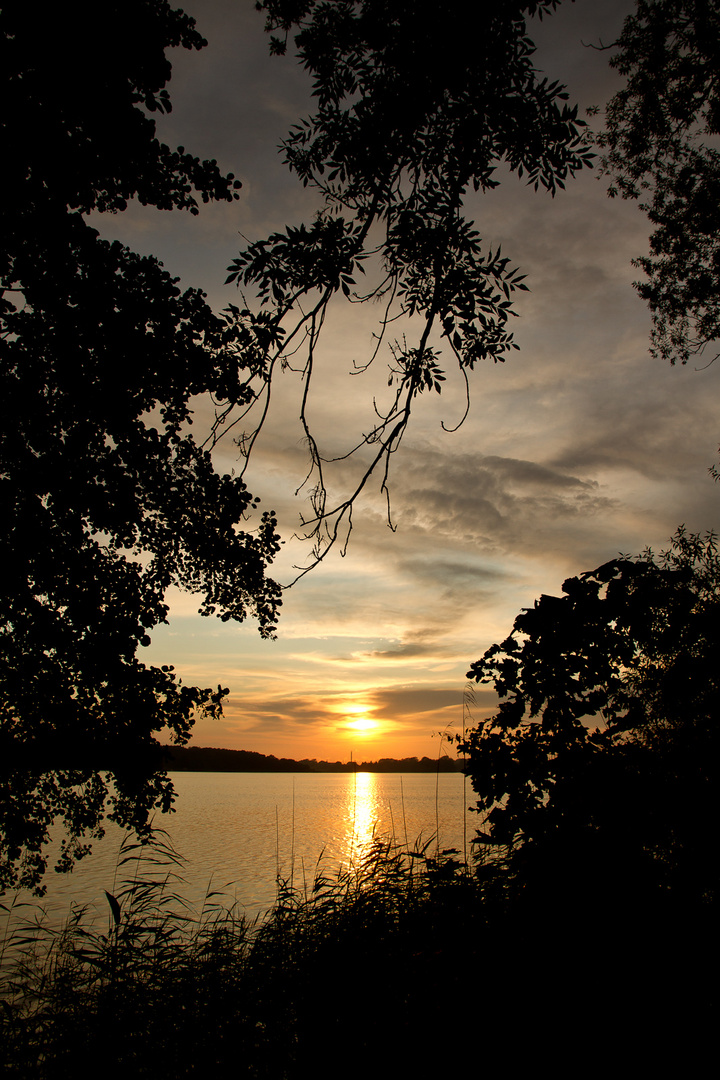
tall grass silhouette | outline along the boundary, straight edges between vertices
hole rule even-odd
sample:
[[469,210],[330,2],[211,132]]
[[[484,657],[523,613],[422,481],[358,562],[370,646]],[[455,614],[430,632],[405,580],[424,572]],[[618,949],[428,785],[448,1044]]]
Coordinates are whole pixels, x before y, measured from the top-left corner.
[[149,845],[123,841],[115,879],[107,891],[108,919],[101,929],[85,908],[75,907],[62,928],[53,928],[39,910],[31,917],[17,911],[7,936],[1,984],[3,1076],[16,1078],[79,1076],[93,1063],[143,1076],[217,1075],[243,1062],[243,1076],[274,1078],[302,1076],[319,1047],[339,1053],[347,1023],[356,1023],[355,1042],[372,1039],[370,1018],[361,1019],[369,1000],[361,987],[375,976],[386,990],[390,982],[404,981],[407,957],[436,956],[441,925],[473,887],[467,871],[451,852],[429,857],[431,841],[412,849],[378,836],[354,862],[337,870],[326,869],[320,858],[311,882],[279,879],[275,904],[264,918],[247,919],[222,890],[209,888],[199,910],[190,908],[179,893],[183,861],[163,832],[155,832]]

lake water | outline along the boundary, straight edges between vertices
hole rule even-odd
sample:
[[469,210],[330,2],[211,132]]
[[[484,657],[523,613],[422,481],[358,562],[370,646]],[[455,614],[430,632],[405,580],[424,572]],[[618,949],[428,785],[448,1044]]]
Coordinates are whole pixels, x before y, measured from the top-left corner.
[[[355,774],[179,773],[172,775],[177,794],[176,814],[157,816],[155,825],[168,831],[173,846],[185,860],[174,890],[199,909],[208,889],[223,890],[227,906],[234,902],[251,917],[266,912],[274,902],[278,877],[292,881],[296,886],[311,885],[318,865],[329,871],[362,857],[376,835],[394,839],[401,844],[430,843],[428,852],[454,847],[462,854],[474,833],[477,817],[466,812],[474,793],[462,774],[385,774],[360,772]],[[85,905],[103,919],[109,914],[104,890],[114,893],[120,889],[124,870],[117,865],[122,832],[109,827],[106,836],[70,875],[46,874],[47,894],[41,903],[53,923],[63,921],[73,904]]]

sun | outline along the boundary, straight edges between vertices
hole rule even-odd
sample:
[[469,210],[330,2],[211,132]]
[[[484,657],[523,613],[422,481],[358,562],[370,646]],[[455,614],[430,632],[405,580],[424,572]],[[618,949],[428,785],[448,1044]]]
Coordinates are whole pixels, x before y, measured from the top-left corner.
[[377,722],[371,718],[362,716],[354,719],[348,720],[346,726],[356,732],[363,732],[370,731],[378,727]]
[[379,726],[378,722],[368,715],[371,711],[372,707],[367,705],[353,703],[347,705],[341,709],[344,718],[342,726],[345,730],[354,734],[361,734],[370,732],[376,730]]

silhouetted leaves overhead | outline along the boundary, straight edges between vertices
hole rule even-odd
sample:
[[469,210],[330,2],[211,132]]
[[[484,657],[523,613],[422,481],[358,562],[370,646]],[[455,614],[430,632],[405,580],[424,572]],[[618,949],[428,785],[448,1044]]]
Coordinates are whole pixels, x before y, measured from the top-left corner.
[[[496,171],[502,164],[534,186],[553,193],[592,160],[583,125],[560,85],[540,77],[533,65],[534,46],[525,27],[528,16],[552,13],[557,3],[436,3],[341,0],[335,3],[270,1],[257,6],[266,12],[273,53],[284,54],[290,42],[312,79],[317,111],[292,128],[283,148],[287,165],[323,198],[315,221],[249,244],[230,265],[228,281],[254,290],[263,315],[276,330],[255,384],[260,420],[238,441],[242,452],[249,455],[266,414],[269,385],[277,369],[290,363],[302,376],[301,416],[311,460],[307,481],[312,506],[303,530],[314,543],[312,566],[339,540],[344,545],[351,529],[353,504],[376,473],[389,502],[388,465],[406,430],[414,397],[425,390],[440,392],[449,358],[469,393],[468,373],[482,360],[502,361],[515,346],[510,328],[513,294],[527,286],[508,258],[481,237],[466,214],[467,195],[497,186]],[[379,328],[367,356],[356,361],[356,374],[373,363],[395,320],[416,317],[418,330],[388,342],[391,393],[386,402],[376,401],[371,427],[342,458],[367,448],[354,487],[332,507],[326,503],[325,457],[307,421],[306,407],[321,331],[331,299],[339,294],[352,303],[381,300]],[[231,403],[219,408],[213,438],[220,438],[249,413]],[[244,337],[254,331],[253,304],[225,313]]]
[[160,0],[100,4],[83,2],[42,11],[18,2],[3,5],[0,65],[3,76],[0,278],[3,331],[0,359],[0,549],[5,570],[0,601],[0,886],[37,883],[45,864],[44,845],[54,818],[63,819],[69,836],[59,864],[66,868],[86,850],[81,838],[101,835],[103,815],[143,831],[152,808],[169,809],[173,788],[160,769],[157,733],[185,742],[197,710],[217,714],[226,691],[181,685],[171,668],[147,666],[137,656],[167,612],[165,594],[172,584],[200,595],[202,613],[238,620],[254,614],[263,635],[273,635],[280,591],[265,572],[277,549],[274,516],[266,513],[252,533],[243,524],[256,503],[240,479],[215,472],[211,459],[189,434],[191,397],[211,391],[233,401],[243,399],[243,376],[225,348],[224,327],[197,290],[182,292],[157,261],[100,239],[83,215],[92,210],[121,211],[131,197],[156,207],[197,210],[197,199],[232,199],[239,184],[215,165],[158,143],[150,111],[169,110],[167,46],[201,47],[192,19]]

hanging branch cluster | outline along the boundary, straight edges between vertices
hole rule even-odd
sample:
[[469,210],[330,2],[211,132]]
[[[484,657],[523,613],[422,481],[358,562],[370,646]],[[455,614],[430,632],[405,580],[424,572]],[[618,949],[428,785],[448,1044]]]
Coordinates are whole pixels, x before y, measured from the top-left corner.
[[[465,3],[444,4],[441,14],[418,2],[394,3],[391,8],[377,0],[341,0],[333,4],[271,0],[257,5],[266,12],[272,52],[284,54],[291,29],[299,58],[312,75],[318,111],[292,129],[284,145],[285,161],[305,185],[315,188],[324,201],[315,221],[251,244],[230,264],[228,281],[255,292],[260,308],[230,306],[225,312],[225,346],[236,353],[245,377],[218,407],[209,445],[246,421],[251,431],[235,437],[246,464],[268,413],[272,383],[279,366],[300,370],[302,385],[300,415],[310,454],[310,467],[304,485],[310,492],[311,514],[303,520],[302,535],[313,544],[309,570],[339,541],[344,551],[352,526],[353,505],[376,473],[389,506],[388,475],[391,458],[407,429],[414,400],[424,391],[440,392],[445,378],[438,341],[457,366],[469,397],[468,373],[482,360],[502,361],[515,344],[509,326],[514,292],[526,289],[522,276],[499,251],[486,246],[463,209],[467,194],[497,187],[494,173],[501,163],[534,186],[554,194],[568,176],[592,163],[583,126],[562,87],[539,78],[532,61],[534,47],[526,32],[526,16],[548,14],[556,0],[476,6],[470,14]],[[380,324],[369,359],[356,364],[354,375],[369,368],[385,342],[390,354],[389,399],[375,404],[376,422],[342,458],[324,458],[307,421],[307,407],[319,339],[331,300],[340,295],[349,303],[381,302]],[[352,457],[366,447],[360,475],[342,501],[328,506],[323,464]],[[412,341],[386,341],[391,323],[414,317],[419,326]],[[364,292],[357,286],[361,278],[374,280]]]

